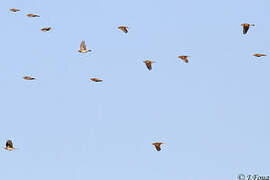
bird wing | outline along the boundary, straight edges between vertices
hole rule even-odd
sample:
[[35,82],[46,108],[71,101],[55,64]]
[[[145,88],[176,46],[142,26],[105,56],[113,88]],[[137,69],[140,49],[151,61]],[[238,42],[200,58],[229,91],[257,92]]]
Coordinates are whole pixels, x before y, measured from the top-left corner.
[[184,61],[186,63],[188,63],[188,56],[177,56]]
[[155,146],[156,150],[159,151],[161,150],[160,145],[160,144],[156,145]]
[[127,27],[123,26],[121,26],[117,28],[119,28],[119,29],[126,33],[128,33]]
[[84,40],[83,40],[80,45],[80,50],[86,50],[86,45]]
[[41,29],[44,31],[48,31],[52,28],[48,27],[46,27]]
[[7,147],[13,148],[13,144],[11,140],[7,140],[6,144],[6,148]]
[[150,62],[146,63],[146,65],[148,69],[148,70],[152,70],[152,66]]
[[186,57],[184,57],[183,60],[185,63],[188,63],[188,58]]
[[123,27],[122,30],[123,32],[128,33],[127,27]]
[[246,34],[248,32],[249,28],[249,26],[248,25],[244,25],[243,28],[243,34]]

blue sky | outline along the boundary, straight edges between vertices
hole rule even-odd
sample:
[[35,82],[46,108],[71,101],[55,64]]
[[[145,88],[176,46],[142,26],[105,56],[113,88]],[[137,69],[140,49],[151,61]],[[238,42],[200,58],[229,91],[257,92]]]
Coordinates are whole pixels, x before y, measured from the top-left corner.
[[[269,144],[268,131],[270,115],[268,109],[270,102],[269,70],[270,64],[268,56],[261,58],[252,57],[254,53],[269,53],[269,10],[270,2],[266,0],[229,0],[225,1],[207,0],[129,1],[118,0],[110,1],[101,0],[95,1],[11,0],[3,2],[0,8],[0,16],[2,21],[1,36],[0,87],[1,96],[0,131],[1,143],[4,147],[6,139],[12,139],[15,147],[20,149],[12,152],[1,150],[1,162],[0,167],[3,179],[39,180],[56,179],[74,180],[99,179],[133,180],[138,179],[202,180],[217,179],[224,180],[235,179],[239,173],[250,174],[270,175],[269,164]],[[87,46],[93,52],[85,54],[77,53],[82,40],[86,41]],[[242,35],[241,23],[255,24],[246,35]],[[156,141],[166,142],[161,152],[157,152],[151,144]],[[142,61],[147,59],[154,60],[153,71],[148,71]],[[191,55],[190,63],[186,64],[176,57],[180,55]],[[122,24],[130,27],[128,35],[116,28]],[[89,82],[90,76],[104,79],[102,83]],[[27,75],[35,77],[37,81],[27,81],[21,78]],[[28,18],[27,13],[39,14],[41,18]],[[52,26],[51,32],[41,32],[40,28]],[[16,13],[9,12],[10,7],[23,10]]]

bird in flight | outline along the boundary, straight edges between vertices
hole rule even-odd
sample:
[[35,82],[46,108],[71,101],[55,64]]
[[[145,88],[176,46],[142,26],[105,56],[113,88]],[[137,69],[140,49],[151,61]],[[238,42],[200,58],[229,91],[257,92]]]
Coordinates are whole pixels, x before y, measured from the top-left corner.
[[17,12],[21,10],[13,8],[12,9],[8,9],[13,12]]
[[254,54],[253,56],[257,57],[266,56],[268,55],[264,54]]
[[6,143],[5,149],[11,151],[15,149],[13,146],[13,144],[11,140],[7,140]]
[[188,61],[188,57],[189,57],[191,56],[186,56],[182,55],[184,56],[179,56],[177,57],[183,60],[181,61],[184,61],[186,63],[190,62]]
[[46,28],[42,28],[41,31],[46,32],[51,30],[51,27],[44,27]]
[[41,17],[39,15],[33,14],[27,14],[28,17]]
[[86,45],[84,40],[83,40],[80,45],[80,49],[79,52],[82,53],[86,53],[91,51],[92,50],[87,50]]
[[246,34],[248,31],[250,26],[256,26],[253,24],[244,23],[240,25],[243,26],[243,34]]
[[160,145],[161,147],[161,144],[165,144],[161,142],[155,142],[157,143],[152,143],[152,145],[154,145],[157,151],[160,151],[161,149]]
[[28,76],[24,76],[23,79],[28,80],[35,80],[35,78]]
[[89,79],[95,82],[102,82],[103,80],[96,78],[91,78]]
[[149,71],[152,70],[152,63],[156,63],[154,61],[146,60],[144,61],[142,61],[146,64],[146,68],[147,67]]
[[120,26],[117,28],[121,30],[125,33],[128,33],[128,27],[124,26]]

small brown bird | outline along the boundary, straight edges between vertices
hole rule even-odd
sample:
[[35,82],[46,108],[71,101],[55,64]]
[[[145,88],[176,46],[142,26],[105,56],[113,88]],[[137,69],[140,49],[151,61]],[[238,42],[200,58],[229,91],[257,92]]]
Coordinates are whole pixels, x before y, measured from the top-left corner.
[[46,32],[51,30],[51,27],[44,27],[46,28],[42,28],[41,31]]
[[87,50],[86,45],[84,39],[82,42],[81,40],[80,48],[79,52],[82,53],[86,53],[91,51],[92,50]]
[[240,25],[243,26],[243,34],[246,34],[248,31],[250,26],[256,26],[253,24],[244,23]]
[[117,28],[121,30],[125,33],[128,33],[128,27],[124,26],[120,26]]
[[37,79],[29,76],[28,76],[24,76],[23,79],[28,80],[34,80]]
[[13,146],[13,144],[11,140],[7,140],[6,143],[5,149],[9,151],[11,151],[15,149]]
[[179,56],[177,57],[183,60],[181,61],[185,61],[183,62],[188,63],[189,61],[188,62],[188,57],[191,57],[189,56]]
[[155,142],[157,143],[152,143],[152,145],[154,145],[157,151],[160,151],[161,149],[160,145],[161,147],[161,144],[165,144],[161,142]]
[[96,78],[91,78],[89,79],[95,82],[102,82],[103,80]]
[[266,56],[268,55],[264,54],[254,54],[253,56],[257,57]]
[[39,15],[31,14],[27,14],[28,17],[41,17]]
[[144,61],[143,61],[146,65],[149,71],[152,70],[152,63],[156,63],[154,61],[146,60]]
[[17,12],[21,10],[13,8],[12,9],[8,9],[13,12]]

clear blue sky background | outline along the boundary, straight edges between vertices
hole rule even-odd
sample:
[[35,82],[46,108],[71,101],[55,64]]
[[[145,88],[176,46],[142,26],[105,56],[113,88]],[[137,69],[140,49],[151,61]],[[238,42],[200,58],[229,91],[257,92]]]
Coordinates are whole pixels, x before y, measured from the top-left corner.
[[[0,131],[1,145],[4,146],[7,139],[12,139],[18,150],[11,152],[1,149],[1,179],[18,180],[46,180],[50,179],[81,180],[95,179],[136,180],[140,179],[171,180],[213,180],[236,180],[239,173],[251,174],[270,175],[269,162],[270,88],[269,81],[270,57],[254,58],[253,53],[269,53],[270,33],[270,4],[269,0],[172,0],[165,1],[157,0],[115,1],[103,0],[10,0],[2,2],[0,7],[1,31],[0,89],[1,95]],[[91,53],[83,54],[77,53],[81,40],[85,40],[88,48],[93,49]],[[245,22],[255,24],[244,37],[240,24]],[[157,153],[151,143],[157,141],[166,142],[161,151]],[[154,60],[153,71],[148,71],[142,61],[147,59]],[[180,55],[191,55],[190,63],[186,64],[176,57]],[[116,28],[121,25],[127,25],[130,29],[128,35]],[[88,81],[90,77],[102,78],[105,82],[97,83]],[[21,78],[26,75],[36,77],[37,81],[27,81]],[[27,18],[26,13],[38,13],[41,18]],[[50,32],[41,32],[40,28],[49,26],[53,28]],[[10,7],[23,10],[16,13],[9,12]]]

